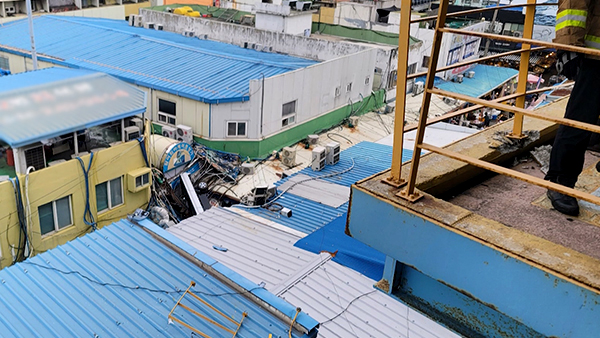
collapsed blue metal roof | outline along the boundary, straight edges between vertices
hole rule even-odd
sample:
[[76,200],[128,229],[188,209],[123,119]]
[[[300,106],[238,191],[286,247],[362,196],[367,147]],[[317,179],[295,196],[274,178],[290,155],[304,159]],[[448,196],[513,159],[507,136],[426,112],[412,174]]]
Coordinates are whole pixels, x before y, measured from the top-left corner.
[[59,68],[48,68],[46,69],[0,77],[0,139],[13,147],[19,147],[80,130],[143,113],[146,109],[146,93],[139,89],[106,74],[82,70]]
[[511,68],[500,67],[477,64],[474,68],[470,69],[476,73],[473,78],[464,77],[462,83],[447,81],[440,81],[440,83],[436,83],[435,86],[442,90],[463,94],[471,97],[478,98],[488,93],[509,80],[518,75],[518,71]]
[[[321,171],[316,172],[310,168],[306,168],[293,175],[276,182],[276,186],[279,186],[295,176],[301,174],[313,177],[317,177],[339,172],[351,167],[354,160],[354,168],[343,174],[322,179],[325,181],[349,187],[356,182],[372,175],[390,168],[392,155],[392,146],[363,141],[341,152],[340,161],[335,165],[326,167]],[[290,192],[281,196],[276,202],[292,210],[293,216],[289,218],[283,217],[277,213],[261,208],[247,209],[247,211],[299,231],[309,234],[330,223],[348,211],[348,201],[337,208],[331,207],[294,194]],[[403,149],[403,162],[411,159],[413,150]]]
[[[315,61],[273,53],[261,52],[223,43],[184,36],[172,32],[160,31],[129,26],[126,21],[105,19],[43,15],[34,18],[34,26],[37,51],[41,60],[74,68],[83,68],[108,73],[128,82],[204,102],[213,103],[244,101],[249,99],[249,81],[284,73],[315,64]],[[0,50],[29,56],[30,43],[27,20],[19,20],[0,27]],[[62,59],[56,60],[49,57]]]
[[[193,280],[197,284],[191,290],[213,307],[239,321],[244,311],[248,313],[236,337],[266,338],[271,334],[275,337],[288,337],[289,326],[250,300],[242,293],[250,293],[289,317],[294,315],[295,307],[278,298],[171,235],[148,220],[140,221],[141,226],[123,220],[0,271],[0,330],[2,336],[29,337],[187,337],[194,336],[188,328],[168,319],[168,314]],[[212,337],[222,337],[227,335],[226,331],[177,306],[174,313],[176,317]],[[187,294],[182,303],[231,329],[233,325]],[[247,291],[237,292],[200,268],[201,263],[217,271]],[[307,337],[316,335],[316,321],[301,312],[296,322],[312,331]],[[187,259],[157,239],[161,237],[195,258]],[[298,331],[294,330],[292,337],[299,337]]]

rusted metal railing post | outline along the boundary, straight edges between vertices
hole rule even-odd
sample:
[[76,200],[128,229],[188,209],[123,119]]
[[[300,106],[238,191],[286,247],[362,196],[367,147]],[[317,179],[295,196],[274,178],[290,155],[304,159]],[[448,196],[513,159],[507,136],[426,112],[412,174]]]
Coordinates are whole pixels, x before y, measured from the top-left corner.
[[416,181],[421,152],[420,146],[423,142],[429,111],[431,100],[431,90],[434,86],[434,82],[443,35],[442,28],[444,29],[449,0],[441,0],[439,6],[436,26],[426,81],[422,106],[419,118],[419,122],[411,164],[411,168],[407,187],[396,195],[410,201],[415,201],[421,197],[420,193],[415,192]]
[[[521,53],[518,81],[517,92],[519,94],[523,94],[527,91],[527,86],[531,44],[522,43],[522,49],[527,50]],[[526,11],[524,28],[523,37],[527,39],[532,39],[535,11],[536,7],[531,5],[526,7]],[[513,132],[508,136],[512,138],[521,139],[527,137],[523,133],[523,120],[524,116],[522,114],[516,113],[513,120]],[[525,100],[527,98],[524,95],[517,97],[515,105],[520,108],[524,108]],[[528,4],[535,4],[537,0],[528,0]]]
[[409,51],[410,37],[411,11],[411,0],[402,0],[401,5],[401,16],[397,59],[398,59],[396,88],[395,115],[393,143],[393,151],[390,177],[384,179],[384,182],[398,188],[407,183],[402,179],[401,174],[403,151],[403,144],[407,83],[407,76]]

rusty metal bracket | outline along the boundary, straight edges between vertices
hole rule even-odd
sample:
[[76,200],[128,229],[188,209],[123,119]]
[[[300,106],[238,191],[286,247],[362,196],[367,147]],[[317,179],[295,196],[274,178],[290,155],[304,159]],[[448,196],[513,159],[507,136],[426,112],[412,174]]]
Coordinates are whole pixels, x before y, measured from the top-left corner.
[[406,188],[397,193],[396,196],[413,203],[425,196],[416,189],[417,188],[414,189],[412,194],[408,194],[408,192]]
[[529,135],[525,134],[517,135],[510,133],[505,136],[511,139],[517,140],[521,140],[525,139],[529,137]]
[[388,177],[381,180],[382,183],[389,185],[396,188],[400,188],[406,185],[407,183],[407,181],[401,178],[397,181],[394,180],[393,177]]

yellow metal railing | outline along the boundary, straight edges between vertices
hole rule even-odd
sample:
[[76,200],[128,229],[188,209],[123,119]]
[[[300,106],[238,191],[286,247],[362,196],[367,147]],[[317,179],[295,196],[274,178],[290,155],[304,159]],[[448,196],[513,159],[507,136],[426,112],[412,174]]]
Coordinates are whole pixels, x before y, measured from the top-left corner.
[[[390,176],[383,181],[398,188],[405,187],[396,195],[413,202],[423,196],[415,188],[422,148],[438,154],[549,189],[583,200],[600,205],[599,197],[516,171],[428,144],[423,143],[426,126],[453,117],[486,107],[493,108],[514,113],[513,128],[509,137],[519,139],[527,137],[523,134],[523,117],[527,116],[594,132],[600,134],[600,127],[598,126],[564,118],[549,117],[524,108],[525,95],[556,89],[558,87],[548,87],[526,91],[530,52],[538,50],[552,48],[596,56],[600,56],[600,50],[549,42],[532,40],[536,0],[528,0],[526,4],[506,5],[448,13],[449,0],[441,0],[437,15],[410,20],[410,10],[402,10],[399,37],[397,84],[394,136],[394,146]],[[521,54],[517,93],[492,100],[485,100],[434,88],[434,77],[437,72],[513,54]],[[421,111],[417,125],[405,127],[404,122],[405,118],[406,86],[407,80],[425,75],[425,73],[407,75],[408,63],[408,51],[411,23],[427,21],[436,20],[433,43],[425,85]],[[450,33],[518,43],[522,44],[521,49],[517,50],[437,68],[443,33]],[[446,18],[463,16],[470,14],[514,7],[526,7],[523,38],[455,29],[445,27]],[[450,113],[434,119],[428,119],[432,94],[450,97],[474,104],[473,106]],[[417,129],[417,132],[408,180],[403,179],[401,174],[402,166],[403,136],[404,132]],[[402,0],[400,8],[410,8],[412,0]],[[516,98],[515,107],[501,103]],[[545,3],[540,5],[548,6],[557,4]],[[532,49],[532,45],[539,46]]]
[[[190,291],[191,287],[196,285],[195,281],[191,281],[189,286],[179,299],[168,315],[168,319],[172,320],[184,326],[199,335],[205,338],[211,338],[211,337],[188,324],[180,319],[176,318],[173,314],[176,308],[180,307],[201,318],[232,335],[232,338],[235,338],[247,314],[246,312],[242,312],[242,318],[239,322],[217,309],[201,298]],[[181,303],[186,294],[190,295],[200,302],[225,319],[236,325],[236,329],[234,330],[227,327],[196,311]]]

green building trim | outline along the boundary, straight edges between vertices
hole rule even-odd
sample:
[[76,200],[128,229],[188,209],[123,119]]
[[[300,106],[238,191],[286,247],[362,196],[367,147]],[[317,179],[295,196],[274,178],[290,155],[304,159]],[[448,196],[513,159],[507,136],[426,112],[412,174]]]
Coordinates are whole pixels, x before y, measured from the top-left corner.
[[[399,35],[394,33],[382,32],[371,30],[324,23],[320,22],[313,22],[312,27],[312,32],[314,33],[318,32],[322,34],[337,36],[360,41],[380,43],[398,46],[399,40]],[[413,45],[422,41],[412,36],[411,35],[409,45]]]
[[[291,128],[280,132],[276,134],[260,140],[210,140],[195,136],[195,141],[212,149],[239,154],[244,157],[257,158],[268,156],[273,150],[279,150],[284,147],[294,144],[305,139],[307,135],[321,132],[330,128],[338,124],[351,115],[361,115],[376,109],[384,105],[384,100],[385,90],[379,90],[363,100],[337,109]],[[153,124],[153,133],[162,133],[162,126]]]

